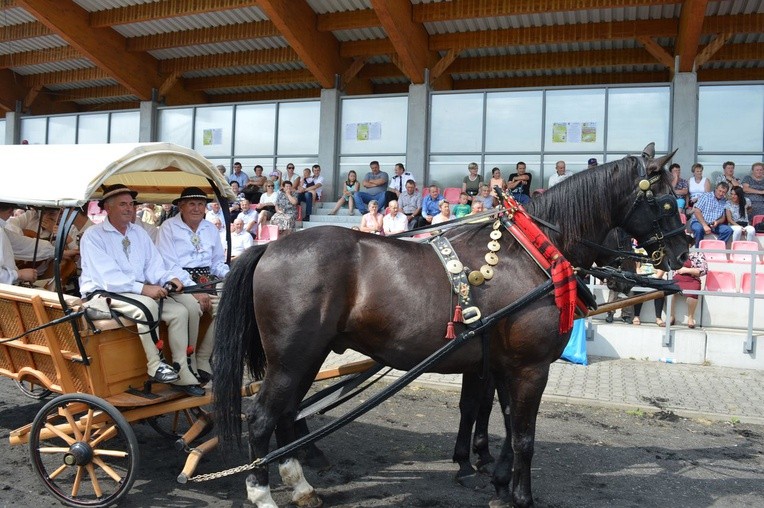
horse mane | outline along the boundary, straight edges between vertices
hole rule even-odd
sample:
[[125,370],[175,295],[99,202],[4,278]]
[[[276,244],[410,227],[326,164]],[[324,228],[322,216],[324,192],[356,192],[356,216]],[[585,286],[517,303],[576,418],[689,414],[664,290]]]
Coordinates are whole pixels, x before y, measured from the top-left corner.
[[[590,264],[593,259],[589,248],[581,243],[582,237],[601,244],[607,232],[614,227],[613,220],[614,212],[624,205],[624,197],[630,195],[636,188],[640,165],[638,157],[629,156],[576,174],[553,187],[539,197],[533,199],[527,208],[530,214],[558,226],[560,230],[559,234],[541,225],[545,231],[567,258],[575,263]],[[670,181],[668,173],[662,169],[661,192],[666,192]]]

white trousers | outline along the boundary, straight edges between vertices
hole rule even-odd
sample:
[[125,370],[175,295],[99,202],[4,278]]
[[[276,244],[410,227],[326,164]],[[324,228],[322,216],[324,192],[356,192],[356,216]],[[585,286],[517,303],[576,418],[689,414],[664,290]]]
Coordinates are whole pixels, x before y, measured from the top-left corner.
[[203,337],[199,337],[199,324],[202,313],[200,305],[197,299],[191,294],[172,294],[170,298],[181,304],[187,309],[189,316],[189,345],[194,346],[195,354],[191,356],[191,363],[194,370],[200,369],[208,373],[212,372],[210,361],[214,344],[214,339],[215,323],[219,301],[219,296],[215,295],[210,295],[212,307],[211,314],[212,320]]
[[734,224],[730,226],[733,232],[732,235],[732,242],[737,241],[741,239],[744,232],[746,236],[746,240],[755,241],[755,231],[754,227],[750,225],[744,227]]

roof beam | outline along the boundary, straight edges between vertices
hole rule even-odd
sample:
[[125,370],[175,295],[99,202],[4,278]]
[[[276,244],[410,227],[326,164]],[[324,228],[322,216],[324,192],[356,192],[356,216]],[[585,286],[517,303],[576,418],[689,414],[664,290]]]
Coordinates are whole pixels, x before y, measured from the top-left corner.
[[434,66],[438,59],[434,52],[429,52],[429,35],[422,24],[414,22],[412,14],[413,9],[410,0],[371,0],[372,6],[377,14],[388,37],[393,46],[398,57],[397,63],[412,83],[419,84],[423,83],[425,79],[425,69]]
[[[163,80],[158,72],[156,60],[146,53],[129,53],[125,51],[125,38],[110,28],[91,28],[88,19],[89,13],[71,0],[15,0],[49,28],[57,33],[71,45],[130,91],[130,95],[135,95],[141,100],[149,100],[152,96],[152,90],[158,89]],[[194,97],[178,92],[183,100],[195,100],[204,103],[204,96],[200,95]]]
[[756,68],[719,69],[702,69],[698,70],[698,80],[706,82],[711,81],[759,81],[764,80],[764,68],[760,67]]
[[282,90],[258,92],[251,92],[227,94],[217,94],[209,96],[209,103],[235,103],[264,101],[285,100],[292,99],[315,98],[320,97],[321,90],[318,88],[310,89],[288,90]]
[[0,72],[0,110],[9,111],[15,111],[17,101],[21,101],[24,106],[24,112],[30,112],[30,106],[34,106],[34,113],[39,115],[61,113],[75,112],[77,109],[76,105],[70,104],[55,104],[48,97],[41,93],[37,93],[32,89],[25,89],[18,75],[7,69],[2,69]]
[[346,65],[340,58],[339,43],[332,34],[316,30],[317,16],[308,3],[304,0],[258,0],[258,6],[269,18],[300,57],[300,58],[323,88],[335,88],[335,77],[342,74]]
[[157,34],[127,38],[127,51],[144,51],[183,47],[234,41],[249,39],[249,40],[268,37],[276,37],[282,35],[271,21],[262,21],[237,24]]
[[258,5],[257,0],[166,0],[164,1],[145,3],[93,12],[90,13],[90,27],[110,27],[116,25],[141,22],[159,19],[171,18],[220,11],[236,9]]
[[[731,32],[726,34],[717,34],[712,41],[708,44],[700,51],[695,60],[696,68],[700,67],[709,61],[726,43],[732,36]],[[760,56],[764,53],[759,53]]]
[[322,32],[379,27],[381,24],[376,12],[372,9],[363,9],[359,10],[346,11],[318,14],[317,29]]
[[658,72],[640,72],[575,74],[555,76],[539,76],[504,78],[482,79],[469,80],[465,79],[454,80],[454,89],[459,90],[469,89],[492,88],[541,87],[609,84],[650,83],[669,83],[669,71],[660,71]]
[[643,46],[647,52],[653,56],[659,62],[668,68],[673,72],[674,70],[674,58],[650,36],[638,36],[637,39]]
[[315,83],[316,79],[310,71],[306,70],[299,70],[297,71],[284,71],[253,73],[225,76],[219,76],[199,78],[187,78],[184,80],[185,86],[188,90],[199,91],[230,88],[298,84]]
[[28,87],[56,85],[70,83],[83,82],[99,80],[112,79],[109,75],[99,68],[93,67],[89,68],[33,74],[24,76],[24,84]]
[[7,26],[3,26],[0,32],[0,43],[6,43],[18,41],[26,39],[51,35],[55,33],[44,24],[36,21]]
[[708,0],[683,0],[679,23],[679,31],[675,46],[676,54],[679,58],[679,72],[692,72],[695,68],[695,59],[698,53],[699,42],[702,31]]
[[460,19],[466,19],[539,14],[555,12],[590,10],[646,6],[670,4],[676,4],[678,0],[557,0],[553,2],[542,2],[535,0],[454,0],[447,2],[420,3],[414,6],[414,21],[421,22],[427,22],[450,21]]
[[232,53],[222,53],[207,55],[163,60],[159,61],[159,69],[161,73],[176,72],[185,72],[197,70],[232,68],[238,67],[264,65],[282,63],[299,62],[299,57],[295,51],[289,47],[251,51],[244,51]]
[[24,91],[20,82],[19,76],[7,69],[0,70],[0,110],[7,111],[5,112],[15,111],[16,107],[16,101],[23,99]]
[[121,98],[122,97],[132,97],[134,94],[128,89],[121,85],[104,86],[82,88],[67,90],[61,90],[53,92],[52,100],[55,102],[65,102],[81,100]]
[[77,50],[69,46],[61,47],[10,54],[0,55],[0,68],[32,66],[53,62],[57,62],[80,59],[84,58]]

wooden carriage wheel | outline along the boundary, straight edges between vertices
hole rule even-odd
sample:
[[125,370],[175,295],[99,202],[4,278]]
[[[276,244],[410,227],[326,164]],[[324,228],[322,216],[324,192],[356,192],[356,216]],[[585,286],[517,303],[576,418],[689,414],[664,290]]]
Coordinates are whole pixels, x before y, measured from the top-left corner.
[[67,505],[95,507],[107,506],[118,502],[129,490],[134,482],[139,463],[138,445],[134,432],[123,416],[114,406],[95,396],[84,394],[65,394],[50,401],[39,411],[32,425],[29,442],[33,468],[53,496]]

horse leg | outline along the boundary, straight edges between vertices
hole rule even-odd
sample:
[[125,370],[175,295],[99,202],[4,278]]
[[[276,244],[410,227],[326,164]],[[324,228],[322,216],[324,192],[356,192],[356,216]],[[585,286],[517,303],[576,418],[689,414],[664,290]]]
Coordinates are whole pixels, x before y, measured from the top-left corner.
[[494,400],[495,388],[493,378],[489,372],[488,377],[482,380],[482,394],[478,411],[477,416],[473,441],[473,451],[478,457],[476,464],[476,468],[481,472],[489,472],[489,465],[494,463],[494,459],[490,452],[488,434],[488,427]]
[[[323,507],[323,503],[316,493],[314,488],[308,483],[305,477],[300,463],[297,458],[290,457],[281,461],[279,465],[279,473],[284,484],[292,489],[292,504],[298,507],[315,508]],[[276,429],[277,442],[279,447],[283,446],[295,440],[294,412],[289,412],[280,419]],[[304,430],[308,430],[306,425]]]
[[[497,485],[497,494],[501,503],[507,504],[496,504],[491,506],[511,506],[525,508],[533,506],[533,499],[531,489],[531,464],[534,448],[536,419],[542,395],[547,382],[549,367],[548,363],[535,366],[515,369],[507,381],[509,397],[509,412],[503,404],[506,419],[510,421],[509,425],[511,438],[512,459],[511,476],[511,498],[505,487],[500,491]],[[508,444],[505,440],[505,449]]]
[[452,460],[459,465],[459,469],[456,475],[456,480],[460,483],[467,478],[474,476],[476,472],[470,461],[470,448],[469,444],[472,430],[478,415],[478,405],[481,399],[479,393],[481,389],[479,385],[480,381],[478,375],[471,373],[464,373],[462,383],[459,406],[460,412],[460,418],[459,427]]
[[[322,470],[328,469],[331,465],[328,459],[322,451],[315,443],[311,443],[302,448],[298,452],[298,456],[301,461],[308,466],[315,469]],[[304,437],[310,433],[307,423],[305,419],[302,419],[295,422],[295,431],[298,438]]]
[[494,466],[492,480],[496,493],[496,498],[489,503],[490,508],[498,508],[511,506],[509,501],[510,497],[509,485],[512,477],[512,465],[514,461],[514,452],[511,445],[511,428],[509,394],[507,380],[504,375],[494,372],[493,378],[502,413],[505,430],[505,437],[499,457]]
[[[275,420],[266,409],[263,400],[267,394],[261,390],[247,416],[249,431],[249,439],[250,453],[252,457],[263,457],[267,454],[269,441],[275,426]],[[268,465],[255,468],[254,473],[249,475],[246,480],[247,499],[258,508],[279,508],[271,496],[269,481]]]

